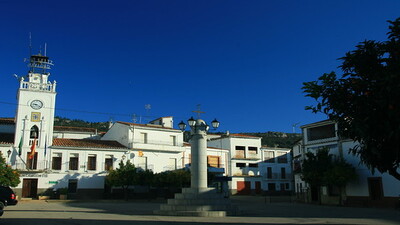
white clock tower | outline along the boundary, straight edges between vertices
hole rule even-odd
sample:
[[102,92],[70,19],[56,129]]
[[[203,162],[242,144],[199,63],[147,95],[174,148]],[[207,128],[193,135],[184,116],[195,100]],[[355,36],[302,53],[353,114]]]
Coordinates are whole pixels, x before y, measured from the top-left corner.
[[[56,90],[56,80],[52,83],[48,79],[50,75],[48,71],[53,64],[49,57],[39,54],[30,56],[28,63],[29,70],[28,74],[20,79],[20,86],[17,95],[17,101],[18,103],[16,117],[15,147],[19,149],[20,157],[27,160],[26,163],[32,169],[37,169],[38,163],[45,162],[45,145],[49,146],[52,145],[55,108]],[[35,141],[35,155],[30,155],[32,144],[33,146]],[[44,166],[43,164],[38,167]]]

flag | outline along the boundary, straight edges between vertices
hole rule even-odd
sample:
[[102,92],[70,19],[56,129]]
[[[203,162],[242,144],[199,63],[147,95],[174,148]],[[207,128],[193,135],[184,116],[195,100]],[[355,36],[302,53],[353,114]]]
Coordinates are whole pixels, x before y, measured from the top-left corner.
[[29,159],[33,159],[35,154],[36,142],[36,138],[35,138],[32,144],[31,148],[31,152],[29,156]]
[[46,136],[44,148],[44,156],[46,156],[47,146],[47,134]]
[[23,136],[21,136],[20,142],[18,148],[18,153],[20,157],[22,153],[23,140]]

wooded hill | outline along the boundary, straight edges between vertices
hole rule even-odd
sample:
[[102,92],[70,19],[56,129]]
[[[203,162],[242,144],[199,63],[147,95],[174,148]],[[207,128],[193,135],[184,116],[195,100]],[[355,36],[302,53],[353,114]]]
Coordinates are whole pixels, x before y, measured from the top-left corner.
[[[253,136],[262,137],[262,145],[265,146],[273,147],[288,148],[292,148],[295,143],[301,139],[301,134],[296,133],[292,133],[276,132],[269,131],[262,133],[261,132],[255,133],[241,133],[241,134]],[[76,119],[72,119],[61,117],[56,116],[54,124],[56,126],[79,127],[94,128],[98,130],[98,132],[105,132],[108,130],[109,122],[90,122],[82,120]]]

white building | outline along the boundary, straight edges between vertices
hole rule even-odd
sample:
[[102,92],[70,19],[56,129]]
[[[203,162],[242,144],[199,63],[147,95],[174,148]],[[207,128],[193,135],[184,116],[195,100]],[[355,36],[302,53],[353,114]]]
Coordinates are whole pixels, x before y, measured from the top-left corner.
[[261,137],[238,134],[231,134],[227,133],[226,135],[214,136],[208,142],[208,146],[226,149],[228,149],[228,156],[226,168],[226,175],[232,177],[232,181],[230,187],[232,194],[260,194],[265,193],[270,195],[283,194],[289,194],[293,189],[293,178],[291,166],[291,160],[290,149],[273,147],[261,146]]
[[298,173],[295,176],[296,193],[298,194],[298,197],[306,201],[316,201],[321,200],[322,203],[331,204],[339,204],[339,195],[338,190],[334,187],[322,187],[320,191],[316,187],[311,187],[300,179],[301,162],[307,152],[314,152],[323,147],[326,147],[330,149],[329,153],[338,157],[342,156],[346,161],[355,167],[358,178],[347,185],[343,194],[344,203],[348,205],[377,206],[394,206],[398,201],[398,197],[400,194],[400,181],[387,174],[383,174],[376,171],[373,175],[367,167],[361,164],[359,158],[349,153],[349,149],[357,145],[354,141],[347,139],[340,139],[337,134],[337,124],[328,120],[323,121],[302,126],[303,139],[301,143],[294,147],[293,151],[294,157],[294,171]]
[[[129,160],[138,167],[159,172],[187,167],[190,165],[190,144],[183,142],[183,132],[173,128],[173,117],[162,117],[145,124],[138,124],[123,122],[117,122],[111,125],[109,131],[100,135],[95,129],[70,127],[55,127],[54,123],[56,88],[56,82],[49,82],[49,70],[52,63],[47,56],[32,55],[29,62],[30,70],[27,76],[21,79],[17,97],[18,104],[16,118],[0,118],[0,150],[7,161],[14,169],[20,170],[21,178],[21,183],[14,189],[18,196],[25,198],[35,198],[42,193],[51,192],[55,189],[67,187],[70,196],[78,198],[101,198],[104,192],[105,186],[104,179],[109,169],[117,167],[120,162]],[[225,175],[225,168],[228,151],[223,149],[213,148],[207,148],[208,161],[211,171],[220,175]]]
[[263,146],[261,149],[263,161],[259,165],[260,171],[263,178],[262,189],[268,193],[272,195],[277,194],[284,194],[293,190],[293,176],[291,164],[291,150],[286,148],[271,147]]

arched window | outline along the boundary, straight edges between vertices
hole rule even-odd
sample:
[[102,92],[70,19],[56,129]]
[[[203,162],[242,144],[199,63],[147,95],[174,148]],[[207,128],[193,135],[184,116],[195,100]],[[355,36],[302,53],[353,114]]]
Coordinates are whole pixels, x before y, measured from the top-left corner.
[[35,138],[38,139],[39,131],[38,127],[35,125],[31,127],[30,132],[30,137],[31,139]]

